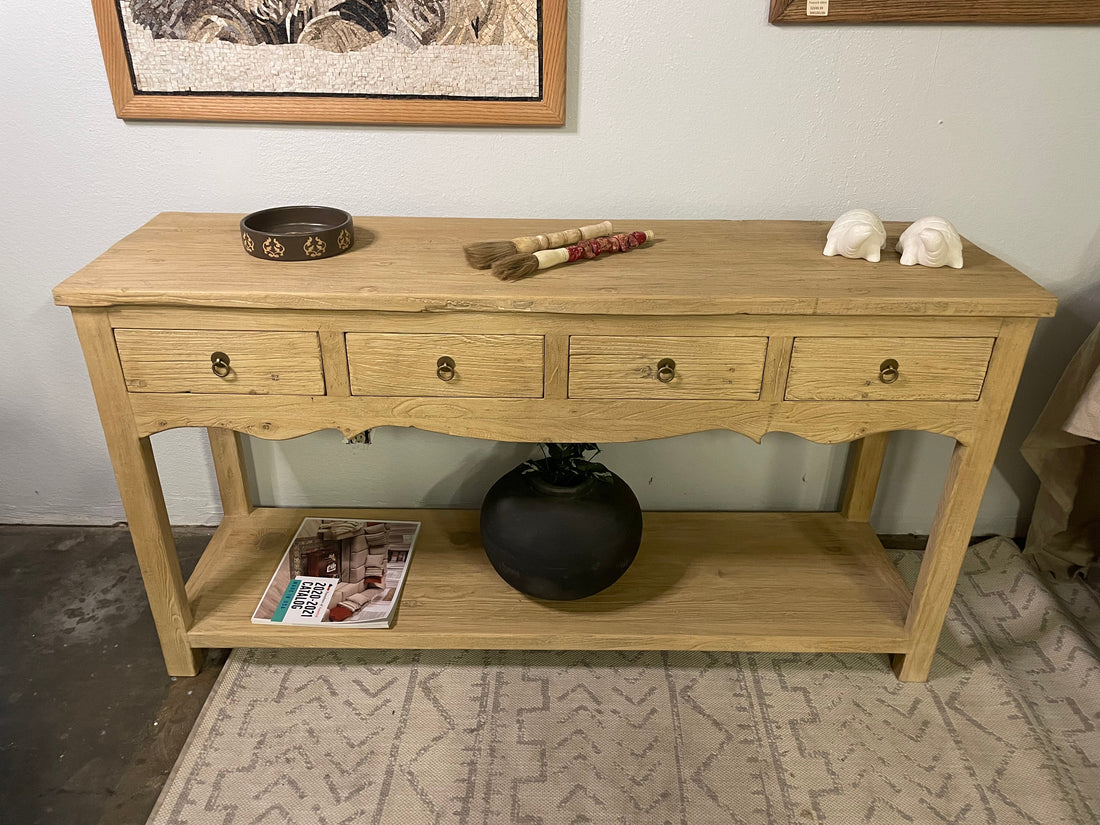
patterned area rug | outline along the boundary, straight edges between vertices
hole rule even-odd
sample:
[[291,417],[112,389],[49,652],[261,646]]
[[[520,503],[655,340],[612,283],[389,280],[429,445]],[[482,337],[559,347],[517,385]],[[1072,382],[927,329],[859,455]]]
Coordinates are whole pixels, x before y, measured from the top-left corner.
[[[992,540],[970,550],[929,684],[898,684],[882,656],[736,653],[423,651],[417,652],[235,650],[150,820],[154,825],[248,825],[366,823],[392,825],[529,823],[533,825],[776,823],[999,823],[1094,823],[1100,821],[1100,601],[1079,584],[1047,586],[1006,540]],[[899,569],[915,579],[919,553],[897,553]]]

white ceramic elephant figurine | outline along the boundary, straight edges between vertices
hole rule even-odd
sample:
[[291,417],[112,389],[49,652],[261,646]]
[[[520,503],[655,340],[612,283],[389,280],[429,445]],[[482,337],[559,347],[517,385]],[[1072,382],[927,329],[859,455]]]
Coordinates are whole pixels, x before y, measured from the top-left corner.
[[880,219],[871,211],[864,209],[853,209],[840,216],[829,229],[823,254],[827,256],[840,255],[849,258],[878,262],[881,257],[881,250],[886,246],[886,232]]
[[919,219],[907,228],[900,237],[896,247],[897,251],[901,253],[900,263],[907,266],[920,265],[933,268],[947,266],[957,269],[963,268],[962,239],[952,223],[941,217],[930,216]]

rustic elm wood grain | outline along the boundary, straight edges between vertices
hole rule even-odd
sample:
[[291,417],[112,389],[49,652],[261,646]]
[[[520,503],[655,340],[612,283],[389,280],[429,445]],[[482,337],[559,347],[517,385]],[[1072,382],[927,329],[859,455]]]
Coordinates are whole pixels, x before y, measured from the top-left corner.
[[[478,538],[478,511],[309,510],[257,508],[252,515],[225,520],[188,583],[188,594],[196,612],[189,639],[197,646],[441,648],[636,649],[725,649],[891,652],[908,644],[904,624],[910,595],[869,526],[847,521],[835,513],[646,513],[639,558],[618,583],[596,596],[575,602],[555,603],[529,599],[494,574]],[[301,518],[322,513],[345,517],[420,520],[423,524],[394,628],[387,631],[251,625],[249,619]]]
[[[108,311],[114,328],[153,329],[164,328],[170,323],[186,329],[240,329],[247,326],[255,329],[321,331],[323,341],[327,330],[333,330],[339,341],[345,332],[392,332],[449,331],[459,326],[471,332],[490,334],[522,334],[536,325],[556,334],[676,335],[684,331],[682,316],[648,315],[639,317],[605,314],[616,308],[617,300],[601,313],[566,316],[533,312],[484,312],[457,310],[438,312],[397,312],[293,310],[234,309],[173,306],[115,306]],[[839,336],[852,326],[836,316],[728,315],[692,315],[691,328],[700,335],[770,336],[769,358],[776,338],[803,335]],[[886,337],[896,334],[902,323],[907,331],[919,337],[996,337],[1002,325],[1002,318],[969,316],[962,318],[896,316],[860,317],[859,335]]]
[[[541,397],[543,390],[543,337],[535,335],[485,335],[378,333],[348,333],[346,339],[352,395],[395,397]],[[453,375],[446,381],[438,375],[438,361],[443,356],[454,361]]]
[[[1015,270],[968,243],[964,271],[901,267],[892,252],[874,266],[820,254],[828,224],[813,222],[654,222],[662,242],[632,254],[556,268],[524,282],[507,285],[465,267],[460,248],[471,240],[532,234],[548,222],[358,218],[366,242],[343,256],[305,265],[257,262],[236,249],[235,216],[164,214],[56,288],[55,301],[73,308],[170,674],[193,674],[201,648],[217,645],[434,647],[643,648],[876,651],[893,654],[899,680],[925,680],[1037,317],[1053,315],[1055,298]],[[800,514],[647,514],[642,556],[620,583],[592,600],[560,606],[533,602],[506,587],[491,571],[480,548],[474,512],[386,512],[425,523],[396,627],[388,631],[257,627],[248,621],[273,568],[304,511],[252,507],[240,433],[278,440],[330,428],[350,434],[382,425],[501,440],[626,442],[721,428],[759,440],[768,432],[788,432],[823,443],[856,441],[840,512]],[[947,435],[957,442],[921,574],[910,597],[868,525],[890,431],[919,430]],[[226,517],[184,591],[147,437],[175,427],[208,427]],[[273,392],[262,383],[248,393],[225,393],[208,383],[209,344],[227,339],[280,380],[308,364],[308,395]],[[652,376],[659,357],[675,358],[678,379],[662,385]],[[890,385],[879,380],[879,361],[889,356],[899,360],[901,378]],[[440,381],[436,361],[444,354],[456,360],[456,382]],[[141,378],[127,387],[122,361]]]
[[542,99],[533,101],[404,99],[255,95],[190,95],[137,93],[132,81],[115,0],[91,0],[115,111],[118,118],[220,121],[348,123],[379,123],[425,125],[561,125],[565,122],[566,0],[543,0]]
[[138,561],[168,672],[173,675],[196,675],[201,667],[204,652],[189,645],[187,634],[193,620],[183,581],[151,444],[148,437],[139,436],[127,402],[128,396],[107,316],[102,310],[87,309],[73,311],[73,318],[84,355]]
[[[979,396],[995,338],[917,338],[877,337],[855,338],[800,336],[794,341],[786,394],[787,400],[919,400],[974,401]],[[896,380],[885,382],[881,376],[881,365],[888,360],[898,363]]]
[[[569,361],[569,395],[573,398],[707,399],[752,400],[759,398],[768,339],[761,337],[673,336],[590,336],[576,335],[571,337]],[[658,366],[664,358],[675,362],[672,379],[664,383],[660,380]]]
[[508,399],[324,397],[132,394],[129,402],[139,434],[149,435],[178,427],[227,427],[250,435],[277,440],[297,437],[322,429],[336,429],[348,436],[381,426],[408,427],[461,436],[519,442],[542,441],[628,442],[719,429],[733,430],[759,442],[767,432],[786,432],[823,444],[841,443],[873,433],[907,429],[933,432],[968,441],[976,428],[977,411],[973,402],[813,402],[694,401],[563,399],[549,405],[542,399]]
[[[141,330],[115,329],[115,337],[128,391],[135,392],[324,395],[325,387],[318,336],[315,332],[262,332],[242,330]],[[211,356],[219,351],[229,357],[228,374],[223,377],[213,371]]]
[[549,331],[544,335],[545,367],[544,397],[559,400],[568,398],[569,362],[569,352],[570,336],[568,330],[562,329],[558,326],[551,326]]
[[253,508],[241,434],[233,430],[218,428],[207,428],[208,436],[224,515],[247,515]]
[[880,478],[889,438],[889,433],[883,432],[866,436],[853,443],[850,451],[848,473],[840,512],[843,517],[855,522],[869,522]]
[[1013,319],[1008,321],[997,340],[989,366],[980,411],[979,425],[972,441],[956,443],[949,466],[948,474],[929,537],[925,557],[913,593],[913,601],[905,624],[912,640],[908,651],[893,655],[893,668],[901,681],[926,681],[939,636],[997,450],[1036,323],[1034,319]]
[[1095,0],[934,0],[915,2],[911,0],[829,0],[827,16],[808,16],[806,0],[771,0],[769,19],[774,24],[799,23],[871,23],[876,22],[917,23],[1083,24],[1100,22],[1100,3]]
[[344,255],[312,262],[281,264],[252,259],[240,247],[237,227],[241,214],[163,213],[54,289],[57,302],[72,306],[169,306],[430,313],[462,311],[632,316],[786,315],[791,316],[1046,316],[1054,313],[1051,295],[1006,263],[965,241],[966,268],[961,271],[901,266],[892,244],[907,224],[887,223],[888,243],[881,263],[853,266],[853,260],[821,255],[829,222],[771,221],[617,221],[615,226],[652,226],[659,241],[630,253],[559,266],[520,282],[504,283],[465,264],[461,247],[477,240],[515,237],[566,226],[592,223],[591,219],[531,220],[437,219],[356,217],[357,244]]
[[331,396],[346,396],[351,394],[349,366],[344,331],[338,326],[334,327],[331,323],[323,322],[318,324],[326,391],[325,394]]

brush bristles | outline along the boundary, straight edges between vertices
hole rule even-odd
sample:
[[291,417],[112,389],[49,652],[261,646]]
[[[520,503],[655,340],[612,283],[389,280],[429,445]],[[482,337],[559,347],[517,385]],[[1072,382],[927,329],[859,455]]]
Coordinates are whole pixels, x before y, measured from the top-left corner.
[[504,281],[512,281],[528,277],[536,273],[539,268],[539,260],[534,254],[517,254],[499,260],[492,265],[492,275]]
[[517,254],[516,245],[511,241],[489,241],[470,244],[464,247],[465,256],[468,263],[476,269],[488,269],[497,261],[503,258]]

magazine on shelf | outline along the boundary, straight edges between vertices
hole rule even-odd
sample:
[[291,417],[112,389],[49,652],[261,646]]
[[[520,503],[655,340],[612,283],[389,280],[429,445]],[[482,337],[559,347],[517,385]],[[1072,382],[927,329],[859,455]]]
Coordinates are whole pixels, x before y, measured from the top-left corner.
[[393,623],[420,526],[418,522],[385,521],[310,517],[303,520],[272,577],[251,620],[258,624],[313,625],[327,627],[389,628]]

